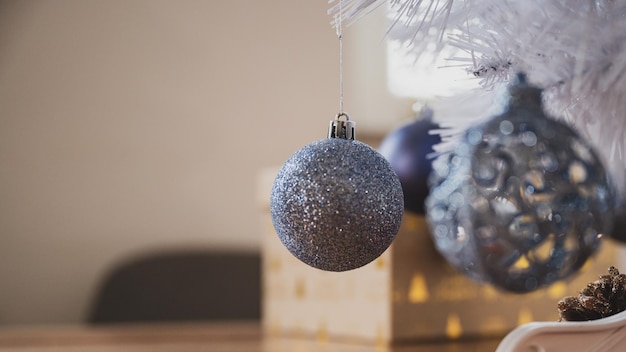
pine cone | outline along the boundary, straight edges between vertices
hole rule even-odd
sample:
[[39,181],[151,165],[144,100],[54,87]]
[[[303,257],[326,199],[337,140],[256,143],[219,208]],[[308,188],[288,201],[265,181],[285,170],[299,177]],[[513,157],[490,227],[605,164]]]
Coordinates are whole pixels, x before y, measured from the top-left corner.
[[589,284],[579,292],[578,296],[571,296],[565,297],[558,302],[557,306],[560,316],[560,321],[586,321],[599,319],[613,315],[626,310],[626,274],[620,274],[617,268],[612,266],[608,269],[609,274],[601,275],[599,279]]

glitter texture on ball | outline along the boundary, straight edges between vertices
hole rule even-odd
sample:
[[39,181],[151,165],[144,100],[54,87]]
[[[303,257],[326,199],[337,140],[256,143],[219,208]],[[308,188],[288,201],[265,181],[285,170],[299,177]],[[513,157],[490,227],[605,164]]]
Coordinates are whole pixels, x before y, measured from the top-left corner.
[[470,128],[451,154],[441,157],[434,162],[433,185],[427,201],[427,213],[432,235],[438,249],[452,266],[473,279],[490,283],[504,290],[519,293],[529,292],[571,276],[597,251],[603,235],[610,232],[613,220],[614,191],[604,167],[592,148],[570,127],[544,115],[541,106],[541,91],[526,84],[523,80],[512,87],[508,109],[502,114],[478,126]]
[[273,223],[278,236],[287,249],[296,257],[305,263],[316,268],[329,271],[345,271],[360,267],[374,260],[384,252],[392,242],[399,229],[403,212],[403,193],[398,177],[384,157],[367,145],[358,141],[340,138],[330,138],[314,142],[300,149],[287,160],[277,175],[271,193],[270,210]]

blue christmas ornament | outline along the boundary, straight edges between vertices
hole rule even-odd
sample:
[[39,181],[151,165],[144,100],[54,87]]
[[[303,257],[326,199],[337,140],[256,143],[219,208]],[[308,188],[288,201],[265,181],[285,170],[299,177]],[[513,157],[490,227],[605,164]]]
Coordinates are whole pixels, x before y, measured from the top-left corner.
[[606,171],[594,150],[572,128],[545,115],[541,105],[541,90],[528,85],[521,75],[520,81],[511,87],[509,104],[505,112],[480,125],[469,129],[451,154],[441,157],[434,163],[433,186],[426,202],[428,220],[436,247],[452,266],[473,279],[490,283],[502,289],[519,293],[532,291],[571,276],[594,254],[600,245],[602,235],[610,233],[613,222],[614,191]]
[[394,130],[385,137],[379,148],[380,153],[388,160],[398,176],[404,193],[404,204],[406,210],[419,214],[425,214],[425,200],[429,192],[428,179],[432,169],[432,159],[430,155],[434,153],[433,147],[441,142],[439,134],[431,134],[430,131],[440,127],[432,121],[432,110],[426,108],[421,117]]
[[392,242],[399,229],[403,213],[403,195],[400,181],[385,158],[369,146],[354,139],[354,124],[345,114],[346,121],[338,119],[331,122],[329,138],[311,143],[297,151],[284,163],[275,180],[270,198],[270,210],[273,223],[278,236],[287,249],[302,262],[319,269],[330,271],[345,271],[360,267],[374,260],[384,252]]

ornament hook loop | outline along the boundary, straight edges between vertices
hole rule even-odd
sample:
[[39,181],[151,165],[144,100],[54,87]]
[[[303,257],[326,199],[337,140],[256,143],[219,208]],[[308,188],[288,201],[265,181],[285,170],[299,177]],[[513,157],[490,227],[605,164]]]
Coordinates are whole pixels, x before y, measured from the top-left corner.
[[[339,138],[351,140],[355,140],[355,127],[356,123],[353,121],[351,121],[348,114],[344,112],[339,112],[334,120],[330,121],[329,129],[328,134],[328,138]],[[343,116],[346,120],[340,120]]]
[[339,120],[342,116],[345,117],[346,121],[349,121],[350,119],[349,114],[345,112],[341,112],[336,115],[336,119]]

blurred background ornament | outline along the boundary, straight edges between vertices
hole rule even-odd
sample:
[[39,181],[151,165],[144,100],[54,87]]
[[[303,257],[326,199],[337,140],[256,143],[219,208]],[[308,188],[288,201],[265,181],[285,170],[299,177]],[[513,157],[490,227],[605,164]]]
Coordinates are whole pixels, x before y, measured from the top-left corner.
[[379,147],[379,152],[388,160],[398,176],[404,193],[404,205],[406,210],[420,214],[425,214],[424,203],[429,191],[428,178],[432,170],[432,162],[435,152],[432,147],[442,142],[440,136],[430,132],[439,128],[432,120],[433,111],[428,106],[422,106],[416,119],[397,128],[386,136]]
[[388,248],[400,228],[403,212],[403,193],[399,179],[387,160],[371,147],[354,139],[354,122],[349,120],[347,114],[343,114],[346,120],[341,120],[341,116],[331,122],[328,139],[317,141],[305,146],[293,154],[284,164],[276,177],[271,193],[270,210],[273,223],[278,236],[287,249],[296,257],[305,263],[316,268],[329,271],[345,271],[360,267],[374,260]]
[[441,156],[434,163],[433,186],[426,202],[429,225],[437,248],[452,266],[473,279],[490,283],[502,289],[519,293],[532,291],[571,276],[592,256],[599,247],[602,235],[610,233],[613,222],[614,190],[606,171],[593,149],[572,128],[545,115],[541,104],[541,90],[527,84],[524,75],[518,75],[518,81],[509,88],[510,95],[504,113],[468,130],[450,154]]

